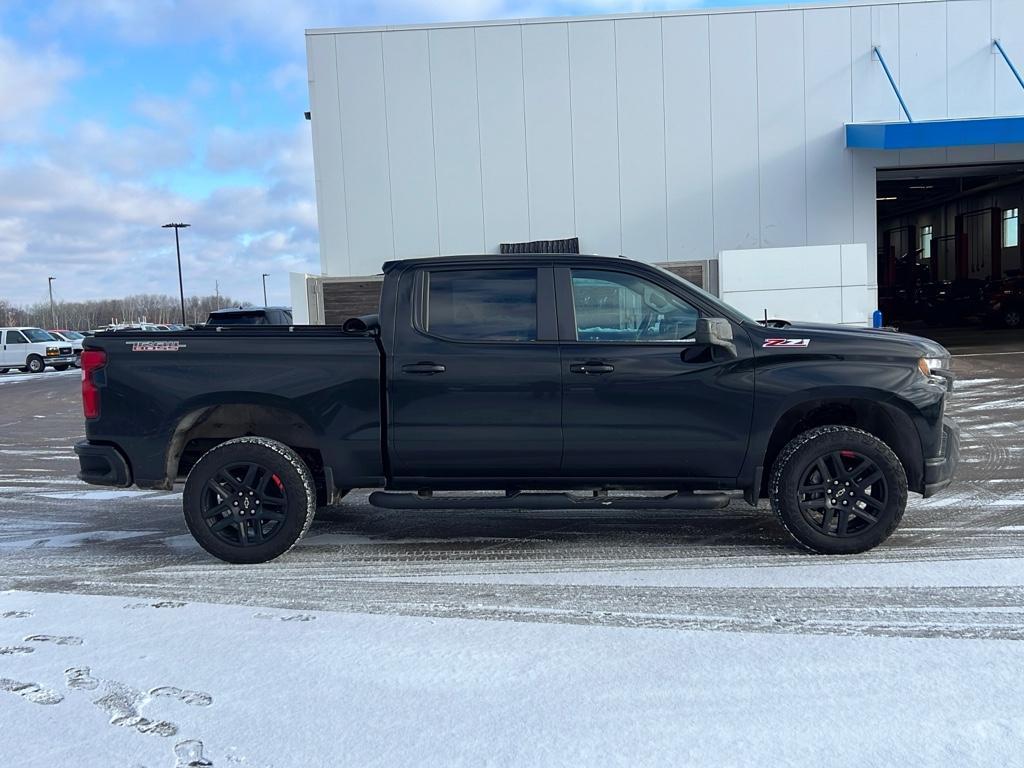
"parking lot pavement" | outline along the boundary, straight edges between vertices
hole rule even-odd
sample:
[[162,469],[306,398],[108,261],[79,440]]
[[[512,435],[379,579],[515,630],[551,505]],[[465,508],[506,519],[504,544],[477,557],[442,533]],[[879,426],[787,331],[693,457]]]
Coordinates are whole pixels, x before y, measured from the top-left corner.
[[958,478],[945,493],[924,501],[915,495],[901,526],[887,543],[870,553],[844,558],[812,556],[795,549],[765,506],[755,510],[740,502],[720,512],[688,513],[591,511],[586,513],[442,512],[388,512],[368,506],[365,493],[351,495],[342,506],[321,511],[302,544],[280,560],[260,566],[228,566],[204,554],[187,534],[180,511],[180,493],[100,489],[78,482],[72,445],[83,434],[76,374],[10,374],[0,377],[0,589],[86,593],[336,611],[611,625],[828,634],[1024,639],[1024,447],[1019,438],[1024,408],[1024,355],[956,357],[959,382],[949,410],[962,421],[963,456]]

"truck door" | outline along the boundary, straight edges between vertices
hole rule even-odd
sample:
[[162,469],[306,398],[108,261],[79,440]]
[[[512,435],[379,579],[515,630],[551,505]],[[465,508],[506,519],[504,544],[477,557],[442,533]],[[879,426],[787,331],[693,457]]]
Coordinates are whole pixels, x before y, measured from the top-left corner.
[[735,478],[745,457],[753,407],[752,351],[746,333],[734,326],[738,358],[726,356],[722,349],[696,345],[694,338],[698,318],[706,314],[666,284],[623,269],[558,268],[556,274],[562,343],[564,460],[561,473],[566,476],[617,478]]
[[399,289],[393,351],[389,358],[389,416],[392,474],[396,477],[458,478],[551,476],[557,474],[561,459],[561,371],[554,305],[553,268],[528,263],[516,268],[477,266],[432,266],[403,273]]

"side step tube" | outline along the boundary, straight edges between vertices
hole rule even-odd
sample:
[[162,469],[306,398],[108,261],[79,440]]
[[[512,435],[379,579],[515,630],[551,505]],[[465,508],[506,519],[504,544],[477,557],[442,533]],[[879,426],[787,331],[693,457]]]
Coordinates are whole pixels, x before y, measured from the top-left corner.
[[576,497],[562,493],[517,493],[506,496],[488,496],[428,497],[407,493],[377,491],[370,494],[369,503],[376,507],[396,510],[433,509],[467,510],[519,509],[538,510],[620,509],[633,510],[708,510],[726,507],[732,499],[728,494],[718,492],[697,494],[686,492],[678,492],[659,497]]

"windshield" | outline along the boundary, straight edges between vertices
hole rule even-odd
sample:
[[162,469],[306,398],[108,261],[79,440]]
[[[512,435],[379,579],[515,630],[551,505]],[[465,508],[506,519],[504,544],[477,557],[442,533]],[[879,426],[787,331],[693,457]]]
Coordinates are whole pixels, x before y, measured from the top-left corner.
[[724,310],[723,316],[731,315],[751,323],[757,322],[731,305],[727,304],[717,297],[704,290],[699,286],[688,281],[656,264],[649,264],[671,278],[675,281],[685,284],[688,289],[697,293],[708,303],[716,307]]
[[68,331],[61,334],[66,338],[72,340],[80,340],[84,338],[83,334],[76,332],[72,331]]
[[27,329],[22,332],[30,342],[41,342],[58,341],[47,332],[41,329]]

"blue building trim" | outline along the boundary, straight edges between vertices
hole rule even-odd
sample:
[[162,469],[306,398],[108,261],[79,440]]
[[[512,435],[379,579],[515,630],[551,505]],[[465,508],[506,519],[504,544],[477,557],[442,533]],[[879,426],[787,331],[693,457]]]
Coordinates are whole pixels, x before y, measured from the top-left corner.
[[846,147],[854,149],[903,150],[958,146],[1024,143],[1024,115],[1003,117],[950,119],[914,122],[882,123],[855,123],[846,125]]

